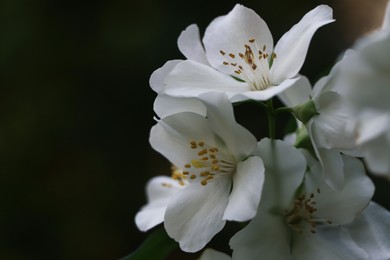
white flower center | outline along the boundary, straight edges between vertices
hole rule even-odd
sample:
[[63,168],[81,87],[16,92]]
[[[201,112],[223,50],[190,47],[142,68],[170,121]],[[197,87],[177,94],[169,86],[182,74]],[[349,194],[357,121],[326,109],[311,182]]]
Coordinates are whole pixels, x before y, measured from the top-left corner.
[[209,146],[205,142],[201,141],[194,141],[194,140],[189,143],[191,148],[194,151],[195,157],[182,167],[184,168],[183,175],[189,177],[189,180],[198,181],[203,185],[207,185],[207,183],[215,178],[215,177],[234,173],[236,164],[234,161],[234,157],[220,151],[217,147]]
[[[311,233],[316,234],[316,226],[319,224],[332,224],[331,220],[325,219],[319,219],[314,217],[313,215],[317,210],[316,206],[315,208],[316,203],[314,199],[314,193],[311,193],[309,197],[304,194],[301,195],[294,200],[293,206],[291,210],[286,210],[285,215],[287,223],[293,230],[301,234],[302,234],[306,227],[309,229]],[[317,193],[320,194],[320,189],[317,187]]]
[[252,90],[255,91],[264,90],[271,86],[270,73],[270,65],[272,65],[273,60],[277,57],[276,53],[272,52],[270,56],[267,51],[267,46],[265,45],[260,49],[254,39],[249,39],[248,44],[244,44],[245,52],[236,54],[232,53],[227,54],[224,50],[220,50],[221,55],[227,57],[227,60],[223,61],[223,65],[231,67],[233,72],[236,74],[236,77],[241,79],[248,83]]

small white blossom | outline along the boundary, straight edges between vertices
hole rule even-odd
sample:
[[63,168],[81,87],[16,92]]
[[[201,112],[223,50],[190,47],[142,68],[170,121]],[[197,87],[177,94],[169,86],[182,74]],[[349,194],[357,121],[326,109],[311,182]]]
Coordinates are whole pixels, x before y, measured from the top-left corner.
[[331,8],[324,5],[319,6],[308,13],[280,39],[274,48],[272,36],[265,22],[253,10],[237,4],[229,14],[217,18],[207,27],[203,41],[205,51],[200,41],[198,29],[194,24],[185,30],[179,39],[179,47],[188,59],[177,64],[165,78],[164,93],[174,96],[187,97],[193,97],[212,90],[226,93],[233,102],[250,99],[259,100],[266,100],[295,84],[300,78],[298,73],[304,62],[310,41],[313,35],[318,28],[333,21]]
[[207,117],[191,112],[184,112],[170,115],[160,120],[151,130],[150,141],[153,148],[161,153],[175,165],[183,170],[183,176],[190,183],[170,198],[164,216],[164,225],[168,235],[178,241],[182,250],[189,252],[194,252],[203,248],[224,226],[226,220],[246,221],[254,217],[256,213],[261,194],[264,177],[264,167],[260,157],[252,155],[256,145],[256,139],[249,131],[235,122],[232,106],[225,95],[219,95],[215,93],[210,93],[203,97],[207,109]]
[[[263,192],[257,215],[247,226],[232,237],[230,244],[233,251],[233,259],[368,259],[368,253],[349,234],[345,225],[352,223],[357,215],[367,207],[374,192],[374,186],[370,180],[365,174],[363,164],[358,160],[351,157],[343,157],[346,174],[346,183],[342,189],[334,190],[328,186],[322,177],[320,164],[308,155],[307,162],[300,152],[286,143],[264,139],[259,144],[259,152],[262,156],[266,170],[266,175]],[[307,165],[309,170],[305,173]]]

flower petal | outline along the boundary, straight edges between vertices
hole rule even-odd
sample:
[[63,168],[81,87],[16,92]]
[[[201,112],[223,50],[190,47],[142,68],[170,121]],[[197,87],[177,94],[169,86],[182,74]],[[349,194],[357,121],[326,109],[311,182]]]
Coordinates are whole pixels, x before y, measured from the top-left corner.
[[169,116],[158,121],[158,123],[151,129],[150,138],[150,142],[152,147],[163,155],[175,165],[180,168],[184,168],[184,165],[188,163],[188,160],[194,158],[194,151],[190,147],[189,143],[193,140],[199,141],[203,141],[211,145],[216,145],[214,133],[209,124],[206,118],[194,113],[184,112]]
[[358,245],[366,251],[369,255],[368,259],[390,259],[390,212],[376,203],[371,202],[367,208],[356,218],[354,222],[347,226],[347,228],[351,236]]
[[169,236],[179,242],[182,250],[188,252],[196,252],[203,248],[212,238],[216,234],[224,227],[225,223],[222,219],[228,200],[231,184],[230,178],[224,177],[214,179],[204,186],[197,182],[192,183],[184,189],[177,193],[170,201],[165,214],[164,223],[165,228]]
[[256,138],[244,127],[238,124],[235,120],[233,107],[226,95],[219,93],[209,93],[198,96],[207,105],[207,116],[213,130],[228,148],[231,154],[233,154],[236,160],[240,161],[247,158],[250,153],[256,148],[257,142]]
[[278,84],[289,78],[293,77],[298,73],[302,66],[306,57],[307,51],[312,37],[318,28],[335,20],[332,19],[332,9],[328,6],[324,5],[320,5],[306,14],[301,20],[300,22],[295,25],[286,33],[282,37],[278,42],[274,50],[278,57],[274,61],[270,71],[273,84]]
[[311,85],[307,77],[303,76],[301,76],[298,81],[295,82],[294,86],[289,88],[282,92],[278,94],[278,96],[284,104],[290,107],[296,106],[297,105],[302,104],[307,101],[310,97],[311,92],[312,90]]
[[313,145],[314,150],[321,164],[322,168],[323,176],[327,182],[332,188],[337,189],[343,188],[344,180],[343,163],[341,155],[339,151],[332,149],[321,148],[318,144],[318,140],[321,140],[322,136],[317,132],[321,132],[316,128],[316,124],[312,120],[307,124],[307,129]]
[[[237,4],[227,15],[216,18],[206,29],[203,41],[206,51],[207,57],[211,65],[224,73],[229,74],[232,70],[227,66],[223,65],[223,61],[230,61],[228,54],[233,53],[236,57],[240,53],[245,53],[245,44],[248,44],[248,41],[254,39],[255,41],[253,44],[257,45],[259,50],[266,46],[267,50],[273,50],[273,39],[268,27],[261,17],[257,15],[254,11],[241,5]],[[227,54],[221,55],[221,50]]]
[[263,188],[263,193],[262,197],[264,198],[261,203],[262,207],[269,210],[274,208],[276,206],[283,210],[289,207],[293,199],[295,191],[302,182],[306,169],[306,161],[303,155],[298,150],[288,143],[278,140],[273,140],[266,138],[259,142],[256,154],[262,158],[265,168],[265,182]]
[[278,215],[273,215],[260,209],[256,217],[244,228],[233,236],[230,241],[230,246],[233,250],[233,259],[290,259],[290,233],[285,223],[284,218]]
[[200,38],[199,29],[197,25],[195,24],[191,24],[193,25],[188,26],[180,35],[178,39],[178,45],[179,49],[187,59],[192,60],[206,65],[210,65],[209,64],[206,57],[205,51],[201,42]]
[[164,91],[169,95],[181,97],[196,97],[200,94],[212,91],[226,92],[229,95],[240,92],[250,90],[249,86],[245,82],[240,82],[229,76],[219,72],[210,67],[193,61],[187,60],[178,64],[170,74],[166,77],[165,82],[166,86]]
[[[319,165],[312,168],[305,178],[305,189],[308,194],[312,192],[315,194],[316,208],[315,216],[319,218],[329,220],[336,225],[342,225],[353,221],[356,215],[366,207],[372,198],[375,188],[371,180],[366,175],[362,162],[355,158],[347,156],[343,156],[345,176],[345,185],[339,190],[335,190],[328,186],[325,181],[318,172],[321,171]],[[320,193],[315,192],[319,189]]]
[[138,228],[142,231],[146,231],[163,222],[165,211],[171,197],[185,186],[182,186],[176,181],[171,178],[164,176],[158,176],[153,178],[147,183],[146,187],[147,197],[148,203],[136,214],[135,219],[136,224]]
[[260,91],[248,91],[236,93],[233,93],[229,96],[232,96],[231,99],[232,102],[237,102],[244,101],[249,99],[261,101],[265,101],[281,93],[287,89],[291,87],[295,87],[293,86],[299,81],[300,77],[295,77],[297,78],[288,79],[283,82],[279,85],[275,86],[271,86],[268,88],[264,90]]
[[202,254],[199,260],[231,260],[232,258],[228,255],[224,253],[217,251],[213,249],[207,248]]
[[158,69],[153,72],[150,78],[149,83],[152,89],[157,93],[159,93],[163,91],[164,85],[164,81],[166,77],[174,68],[177,65],[182,61],[180,60],[170,60],[165,63],[162,67]]
[[229,202],[225,211],[223,219],[225,220],[246,221],[252,219],[256,214],[262,191],[264,180],[264,166],[262,161],[258,156],[253,156],[238,164],[236,172],[233,177],[233,188],[229,198]]
[[368,168],[374,173],[381,175],[390,179],[390,146],[389,148],[390,141],[390,137],[388,132],[387,132],[370,141],[364,143],[361,147],[364,153],[364,160],[366,163]]
[[318,112],[319,110],[319,115],[313,117],[313,128],[315,127],[316,140],[317,145],[324,148],[351,149],[356,148],[356,143],[352,131],[348,130],[348,126],[353,125],[354,113],[347,104],[348,103],[346,99],[338,93],[332,91],[328,91],[321,94],[318,99],[313,99]]
[[321,228],[317,230],[317,233],[313,234],[309,232],[304,234],[294,234],[292,249],[292,254],[295,259],[309,260],[318,259],[347,260],[368,259],[365,251],[363,250],[354,242],[346,231],[340,228],[335,228],[329,227],[327,228]]
[[167,116],[182,112],[192,112],[206,117],[206,108],[204,104],[198,99],[192,98],[177,98],[168,96],[168,95],[161,94],[156,97],[154,104],[154,110],[158,117],[161,118],[167,117]]

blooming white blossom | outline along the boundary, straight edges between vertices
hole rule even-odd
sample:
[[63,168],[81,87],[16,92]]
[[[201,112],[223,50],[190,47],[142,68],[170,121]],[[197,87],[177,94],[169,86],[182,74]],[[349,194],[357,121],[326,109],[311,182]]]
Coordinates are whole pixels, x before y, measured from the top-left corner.
[[390,178],[390,104],[389,100],[390,94],[390,60],[387,54],[390,50],[390,8],[388,4],[385,16],[384,23],[380,29],[362,38],[355,44],[354,49],[356,52],[349,56],[336,79],[336,84],[342,88],[356,112],[355,123],[352,127],[356,141],[363,153],[365,161],[369,169],[373,172]]
[[[320,174],[321,168],[318,162],[305,153],[307,159],[297,150],[286,143],[264,139],[259,144],[259,152],[262,156],[266,170],[266,174],[262,198],[256,217],[242,230],[232,237],[230,244],[233,251],[233,259],[380,259],[367,257],[374,252],[369,247],[365,248],[357,238],[363,235],[365,229],[371,228],[357,223],[353,228],[355,217],[366,208],[369,203],[374,191],[374,186],[370,180],[365,174],[363,165],[359,160],[351,157],[343,156],[344,163],[346,183],[342,189],[334,190],[328,186]],[[386,243],[384,252],[390,248],[390,244]],[[374,224],[375,228],[383,224],[379,222]],[[356,233],[352,234],[348,229],[355,229]],[[383,225],[388,231],[389,226]],[[307,165],[308,169],[305,174]]]
[[177,64],[171,71],[165,79],[164,93],[174,96],[187,97],[193,97],[211,90],[226,93],[233,102],[250,99],[259,100],[266,100],[295,84],[300,77],[298,73],[304,62],[310,41],[313,35],[318,28],[333,21],[331,8],[324,5],[319,6],[309,12],[279,40],[274,49],[272,36],[265,22],[253,10],[237,4],[229,14],[217,18],[207,27],[203,41],[205,51],[200,41],[199,32],[196,26],[192,25],[179,37],[179,47],[188,59]]
[[207,108],[207,117],[191,112],[184,112],[170,115],[160,120],[151,130],[150,141],[153,148],[161,153],[175,165],[183,170],[183,175],[189,184],[170,198],[164,216],[164,225],[168,235],[178,241],[182,250],[192,252],[200,250],[210,241],[212,237],[222,229],[226,220],[247,221],[255,216],[261,194],[264,177],[264,169],[261,157],[251,155],[256,147],[256,139],[249,131],[235,122],[232,106],[226,96],[215,93],[210,93],[202,97]]

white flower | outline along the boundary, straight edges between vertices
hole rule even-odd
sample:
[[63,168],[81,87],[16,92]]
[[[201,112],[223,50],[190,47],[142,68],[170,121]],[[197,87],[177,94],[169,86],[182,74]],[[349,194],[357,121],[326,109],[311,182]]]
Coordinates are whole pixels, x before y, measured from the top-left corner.
[[[262,198],[259,207],[257,216],[242,230],[232,237],[230,244],[233,251],[233,259],[350,259],[368,259],[367,252],[354,241],[343,226],[353,222],[355,218],[369,203],[374,191],[374,186],[370,180],[365,174],[363,164],[358,160],[351,157],[343,157],[346,174],[346,183],[341,190],[333,190],[325,182],[320,172],[321,168],[319,164],[307,154],[307,162],[299,151],[287,144],[280,141],[275,141],[264,139],[259,144],[259,152],[262,156],[266,170],[266,174]],[[309,171],[305,174],[306,165]]]
[[388,54],[390,50],[390,7],[388,4],[385,20],[381,29],[361,39],[355,44],[354,48],[356,52],[349,56],[336,79],[336,84],[341,87],[356,111],[355,124],[352,125],[357,144],[364,154],[364,159],[370,171],[390,178],[390,104],[389,100],[390,94],[390,59]]
[[189,252],[194,252],[203,248],[224,226],[226,220],[247,221],[255,216],[261,193],[264,177],[264,169],[262,161],[259,156],[251,156],[256,146],[256,139],[249,131],[235,122],[232,106],[225,95],[210,93],[202,97],[207,108],[207,117],[195,113],[187,112],[174,114],[161,119],[151,130],[150,141],[153,148],[161,153],[175,165],[183,170],[183,175],[188,177],[189,185],[179,191],[169,200],[164,217],[164,225],[168,235],[178,241],[182,250]]
[[[207,27],[203,41],[205,54],[199,39],[199,32],[196,26],[189,27],[179,38],[179,48],[189,59],[178,63],[165,79],[164,93],[174,96],[187,97],[192,97],[211,90],[226,93],[233,102],[250,99],[259,100],[266,100],[281,92],[296,83],[299,78],[298,73],[304,62],[310,41],[313,35],[318,28],[333,21],[331,8],[324,5],[319,6],[308,13],[282,37],[274,48],[272,36],[265,22],[252,10],[237,4],[229,14],[217,18]],[[180,48],[185,44],[186,48]]]

